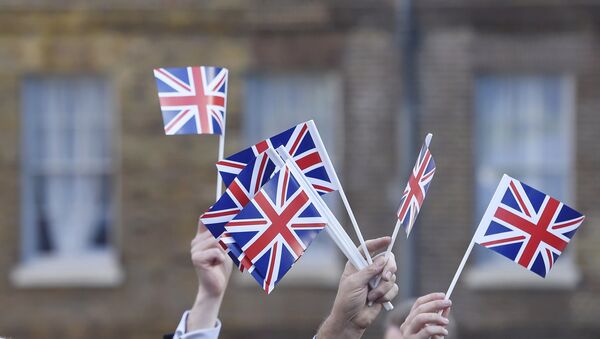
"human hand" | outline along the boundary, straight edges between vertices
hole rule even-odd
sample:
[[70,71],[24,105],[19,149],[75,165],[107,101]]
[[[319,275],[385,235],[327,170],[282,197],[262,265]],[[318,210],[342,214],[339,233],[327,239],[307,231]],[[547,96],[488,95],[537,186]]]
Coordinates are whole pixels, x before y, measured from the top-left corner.
[[449,334],[446,328],[449,323],[448,317],[450,311],[451,301],[444,299],[445,295],[442,293],[434,293],[419,297],[413,305],[409,314],[403,323],[399,328],[393,326],[389,328],[386,334],[386,338],[403,339],[440,339]]
[[232,269],[232,263],[225,252],[219,244],[219,240],[215,239],[202,223],[199,220],[198,231],[191,243],[191,259],[197,275],[199,283],[199,289],[208,297],[217,297],[224,294]]
[[[341,277],[337,295],[331,313],[319,330],[317,338],[321,339],[334,338],[360,338],[366,328],[370,326],[382,309],[382,304],[394,298],[398,292],[398,287],[395,283],[396,278],[395,273],[397,269],[394,256],[390,253],[387,259],[382,255],[375,257],[372,264],[361,270],[357,270],[352,264],[348,262]],[[390,236],[366,241],[367,248],[370,253],[385,249],[391,241]],[[368,282],[381,273],[382,279],[379,285],[374,289],[370,290]],[[368,306],[369,301],[373,302],[373,306]]]
[[191,243],[191,259],[197,275],[199,284],[198,291],[195,302],[188,316],[187,327],[187,331],[192,331],[198,329],[210,328],[214,326],[232,269],[232,263],[229,259],[219,243],[200,221],[198,231]]

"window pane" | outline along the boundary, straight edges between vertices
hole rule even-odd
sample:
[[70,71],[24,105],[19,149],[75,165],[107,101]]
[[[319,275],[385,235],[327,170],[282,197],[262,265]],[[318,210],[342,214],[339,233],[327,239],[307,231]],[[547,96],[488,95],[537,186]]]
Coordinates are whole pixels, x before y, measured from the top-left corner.
[[560,199],[569,200],[570,196],[571,130],[571,114],[569,105],[571,101],[570,82],[566,78],[559,76],[501,76],[489,75],[479,77],[476,82],[475,110],[476,116],[476,219],[481,217],[503,173],[511,175]]
[[75,255],[99,247],[106,247],[111,220],[109,216],[112,202],[112,160],[110,94],[108,83],[102,78],[91,76],[41,76],[26,78],[23,83],[23,99],[24,191],[24,238],[24,250],[26,258],[46,253],[54,253],[64,255]]

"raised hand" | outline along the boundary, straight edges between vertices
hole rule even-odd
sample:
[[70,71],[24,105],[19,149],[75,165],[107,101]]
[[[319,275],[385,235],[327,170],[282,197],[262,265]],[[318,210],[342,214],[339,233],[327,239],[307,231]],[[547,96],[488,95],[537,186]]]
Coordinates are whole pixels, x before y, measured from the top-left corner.
[[232,271],[232,262],[217,241],[201,222],[199,222],[197,234],[191,243],[191,259],[197,275],[199,284],[198,291],[195,302],[188,316],[187,327],[187,331],[213,327],[216,322],[221,303]]
[[[374,259],[374,263],[361,270],[357,270],[351,263],[347,263],[341,278],[336,298],[331,313],[320,328],[317,335],[318,339],[337,338],[360,338],[367,327],[371,325],[382,309],[382,304],[394,298],[398,292],[398,287],[395,283],[395,273],[397,269],[393,253],[387,259],[380,255]],[[392,240],[388,237],[366,241],[369,252],[383,251]],[[381,273],[383,278],[377,288],[370,290],[368,285],[369,281]],[[372,306],[368,306],[369,301],[374,301]]]
[[444,300],[445,295],[442,293],[433,293],[418,298],[413,305],[411,310],[404,322],[400,327],[396,327],[389,329],[385,339],[426,339],[431,338],[436,339],[440,339],[449,334],[446,327],[449,323],[448,317],[450,310],[451,300]]

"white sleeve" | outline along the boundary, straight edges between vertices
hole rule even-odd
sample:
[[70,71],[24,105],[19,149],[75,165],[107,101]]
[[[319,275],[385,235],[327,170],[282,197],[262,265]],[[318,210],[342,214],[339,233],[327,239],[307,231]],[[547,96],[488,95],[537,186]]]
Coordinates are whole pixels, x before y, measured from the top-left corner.
[[221,322],[217,319],[214,327],[210,328],[202,329],[191,332],[186,332],[186,328],[187,318],[190,311],[186,311],[183,315],[181,320],[176,329],[173,339],[217,339],[219,335],[221,327]]

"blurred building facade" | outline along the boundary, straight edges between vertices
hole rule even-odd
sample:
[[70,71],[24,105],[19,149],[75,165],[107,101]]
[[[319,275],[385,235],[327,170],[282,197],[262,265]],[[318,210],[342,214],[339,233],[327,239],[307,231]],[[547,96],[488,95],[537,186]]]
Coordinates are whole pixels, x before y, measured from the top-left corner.
[[[399,280],[404,296],[446,290],[500,174],[506,172],[560,198],[588,216],[571,246],[545,281],[479,249],[475,251],[452,299],[461,338],[597,338],[600,334],[600,249],[599,179],[600,101],[596,98],[600,84],[600,4],[596,1],[420,1],[415,4],[412,29],[406,25],[406,2],[378,1],[175,1],[20,1],[0,3],[0,184],[4,191],[0,216],[0,334],[20,338],[151,338],[173,330],[182,312],[192,304],[196,283],[188,252],[198,215],[214,202],[216,136],[164,137],[152,68],[164,66],[218,65],[230,68],[226,155],[310,117],[317,122],[366,237],[388,235],[394,225],[394,212],[421,139],[428,132],[435,133],[431,148],[436,159],[437,173],[413,235],[398,244]],[[269,296],[235,271],[222,310],[223,338],[310,338],[333,303],[343,257],[325,240]],[[382,330],[374,326],[365,337],[380,338]]]

